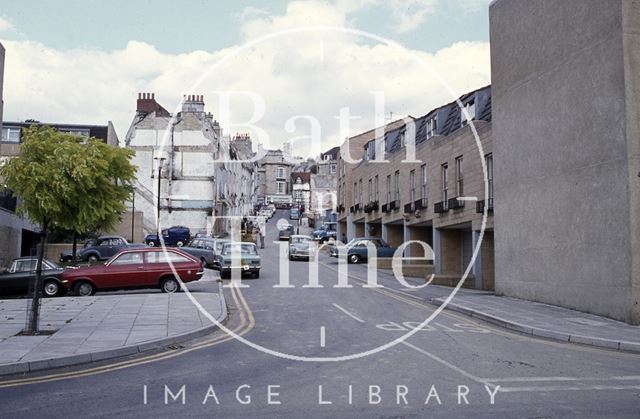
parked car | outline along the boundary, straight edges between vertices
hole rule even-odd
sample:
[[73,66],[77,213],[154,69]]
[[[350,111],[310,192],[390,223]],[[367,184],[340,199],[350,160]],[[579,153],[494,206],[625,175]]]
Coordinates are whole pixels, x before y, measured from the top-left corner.
[[199,259],[177,249],[146,248],[127,249],[118,253],[103,265],[96,265],[64,271],[61,276],[61,282],[65,288],[72,291],[79,296],[89,296],[100,290],[132,289],[141,288],[159,288],[164,292],[170,293],[178,291],[180,287],[178,280],[174,275],[174,268],[181,281],[186,283],[199,280],[205,272]]
[[300,216],[300,212],[298,208],[291,208],[289,212],[289,219],[292,220],[299,220]]
[[[165,229],[163,229],[161,233],[165,246],[174,246],[181,247],[189,243],[191,236],[189,228],[181,226],[175,226]],[[157,234],[150,234],[145,237],[145,242],[149,247],[160,246],[161,242]]]
[[194,238],[188,245],[181,248],[181,250],[201,260],[204,266],[209,267],[213,267],[216,262],[216,247],[218,247],[218,253],[221,248],[221,243],[228,242],[228,240],[224,240],[211,238]]
[[215,269],[220,269],[220,261],[222,250],[225,244],[232,242],[228,239],[216,239],[214,249],[214,260],[212,264],[212,268]]
[[[102,236],[94,241],[91,240],[86,242],[84,247],[80,249],[76,252],[76,261],[84,261],[95,262],[99,260],[107,260],[122,250],[130,248],[140,248],[146,246],[143,244],[130,244],[123,236]],[[72,261],[72,251],[66,251],[61,253],[60,260],[64,262],[68,262]]]
[[337,223],[333,222],[328,223],[323,223],[320,229],[313,231],[313,239],[323,243],[331,239],[336,240],[337,238]]
[[[37,257],[21,257],[13,260],[8,269],[0,273],[0,295],[8,295],[13,294],[18,295],[24,295],[28,293],[30,284],[34,279],[36,275]],[[61,282],[60,276],[64,270],[53,262],[45,258],[43,259],[42,274],[41,273],[43,286],[42,291],[44,296],[51,297],[62,295],[65,290]]]
[[[372,243],[376,248],[376,257],[392,257],[397,249],[394,247],[390,247],[383,239],[376,237],[361,237],[359,238],[355,238],[350,241],[346,245],[347,259],[348,263],[358,263],[362,261],[367,261],[368,256],[367,251],[367,243]],[[335,246],[331,249],[330,256],[338,258],[338,250]]]
[[290,224],[287,227],[279,231],[279,239],[280,241],[285,240],[289,240],[290,238],[294,233],[294,226]]
[[255,243],[243,242],[229,242],[224,245],[220,257],[220,275],[222,279],[230,278],[232,269],[239,269],[242,274],[250,274],[255,278],[259,278],[261,266],[261,259],[258,253]]
[[316,244],[310,236],[302,235],[292,235],[289,240],[289,260],[299,259],[303,259],[310,260],[316,258]]

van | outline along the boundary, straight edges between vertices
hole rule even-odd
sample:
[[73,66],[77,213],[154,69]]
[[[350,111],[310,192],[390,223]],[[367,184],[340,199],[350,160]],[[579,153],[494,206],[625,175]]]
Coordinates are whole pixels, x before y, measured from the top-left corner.
[[289,214],[289,219],[292,220],[298,220],[300,217],[299,210],[296,208],[291,208]]

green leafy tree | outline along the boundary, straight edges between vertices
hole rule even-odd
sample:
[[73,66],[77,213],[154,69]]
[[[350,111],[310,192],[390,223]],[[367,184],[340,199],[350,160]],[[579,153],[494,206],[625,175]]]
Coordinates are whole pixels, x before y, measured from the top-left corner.
[[99,140],[60,132],[50,127],[34,125],[24,132],[20,155],[8,161],[0,170],[0,176],[4,178],[6,184],[20,200],[17,212],[40,225],[42,230],[35,282],[26,333],[38,334],[38,321],[42,281],[42,260],[45,253],[46,237],[48,232],[55,229],[71,231],[80,235],[99,227],[105,230],[114,229],[125,209],[125,202],[131,199],[136,169],[130,162],[133,152],[129,149],[110,147]]

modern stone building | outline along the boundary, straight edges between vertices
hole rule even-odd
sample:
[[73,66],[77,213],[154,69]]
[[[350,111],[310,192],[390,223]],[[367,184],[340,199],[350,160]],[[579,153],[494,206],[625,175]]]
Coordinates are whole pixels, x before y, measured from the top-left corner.
[[490,7],[491,55],[494,118],[493,132],[496,161],[496,268],[496,291],[506,295],[554,304],[607,316],[640,325],[640,2],[633,0],[533,0],[525,1],[495,0]]
[[[365,236],[380,236],[392,246],[399,246],[411,240],[419,240],[433,248],[433,270],[439,283],[457,283],[471,262],[473,252],[477,245],[479,251],[467,280],[467,286],[483,289],[494,289],[493,224],[491,108],[491,87],[486,87],[462,96],[459,100],[465,111],[455,102],[440,107],[419,118],[405,122],[396,122],[386,127],[384,137],[377,145],[375,138],[368,138],[362,147],[362,161],[352,166],[341,160],[338,167],[341,172],[339,197],[339,234],[345,233],[348,239]],[[404,252],[404,257],[421,257],[426,254],[420,245],[410,245]],[[408,153],[407,143],[415,131],[415,162]],[[488,214],[481,244],[479,242],[485,208]],[[488,187],[485,191],[483,164],[487,167]],[[469,120],[473,122],[481,147],[477,143]],[[360,144],[364,135],[371,137],[370,132],[353,138]]]
[[[15,213],[19,200],[14,197],[9,190],[0,186],[0,237],[4,238],[0,243],[0,266],[3,266],[14,257],[35,254],[39,237],[40,227],[31,223],[27,218],[19,217]],[[0,159],[11,158],[19,155],[24,131],[32,125],[46,125],[54,128],[62,132],[71,133],[88,137],[94,137],[101,140],[107,144],[114,146],[118,146],[118,138],[110,120],[106,125],[81,125],[77,124],[41,123],[37,121],[19,122],[4,121],[2,128],[2,135],[0,141]],[[125,217],[131,215],[126,213]],[[123,228],[118,225],[118,229]]]
[[4,104],[3,93],[4,70],[5,52],[4,46],[0,42],[0,130],[2,129],[3,113]]

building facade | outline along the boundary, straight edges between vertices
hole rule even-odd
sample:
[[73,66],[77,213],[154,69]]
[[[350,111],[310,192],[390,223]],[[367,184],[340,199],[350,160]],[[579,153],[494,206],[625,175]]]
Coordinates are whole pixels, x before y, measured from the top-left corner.
[[[205,105],[203,95],[188,95],[184,99],[181,111],[174,116],[156,102],[154,93],[139,93],[137,101],[136,113],[126,136],[125,145],[135,151],[133,162],[138,168],[135,195],[136,206],[144,213],[143,223],[146,233],[156,232],[159,226],[165,228],[176,225],[189,227],[193,231],[211,231],[215,206],[214,198],[216,194],[216,163],[219,159],[225,161],[228,156],[221,151],[221,133],[220,126],[210,113],[205,113]],[[160,212],[159,220],[155,217],[159,206]]]
[[291,174],[292,170],[295,165],[282,150],[267,150],[266,154],[258,161],[258,202],[263,203],[280,203],[293,204],[291,180]]
[[[15,212],[20,201],[11,194],[10,190],[0,186],[0,237],[7,238],[0,241],[0,266],[5,266],[12,259],[16,257],[36,254],[36,246],[39,241],[40,227],[31,223],[27,218],[19,217]],[[2,125],[2,135],[0,141],[0,159],[12,158],[19,155],[23,137],[23,131],[33,125],[46,125],[54,128],[62,132],[71,133],[88,137],[94,137],[101,140],[107,144],[114,146],[118,146],[118,138],[111,122],[106,125],[81,125],[77,124],[41,123],[37,121],[19,122],[5,121]]]
[[555,1],[543,0],[525,2],[497,0],[490,6],[491,59],[494,107],[494,140],[496,152],[496,216],[500,225],[496,230],[496,291],[506,295],[553,304],[607,316],[634,324],[640,324],[640,138],[640,5],[634,0],[607,0],[586,2],[578,0]]
[[338,174],[337,172],[338,158],[340,147],[337,146],[321,154],[316,164],[316,172],[312,173],[310,183],[311,194],[310,207],[315,213],[323,217],[327,215],[327,212],[334,213],[337,206],[337,180]]
[[[376,141],[374,133],[370,132],[351,138],[363,150],[358,153],[362,158],[357,164],[349,164],[339,158],[338,170],[340,170],[338,207],[339,234],[347,237],[378,236],[397,247],[414,240],[427,244],[433,251],[433,272],[443,283],[448,279],[455,284],[471,264],[466,285],[479,289],[494,289],[493,235],[493,164],[491,126],[491,87],[486,87],[458,98],[463,108],[456,102],[438,108],[419,118],[391,124],[384,128],[384,137]],[[404,257],[432,257],[420,244],[411,244],[404,251]],[[415,157],[407,145],[415,131]],[[469,121],[473,121],[481,148],[477,142]],[[478,254],[472,265],[472,255],[477,246]],[[486,191],[483,163],[487,170]]]

